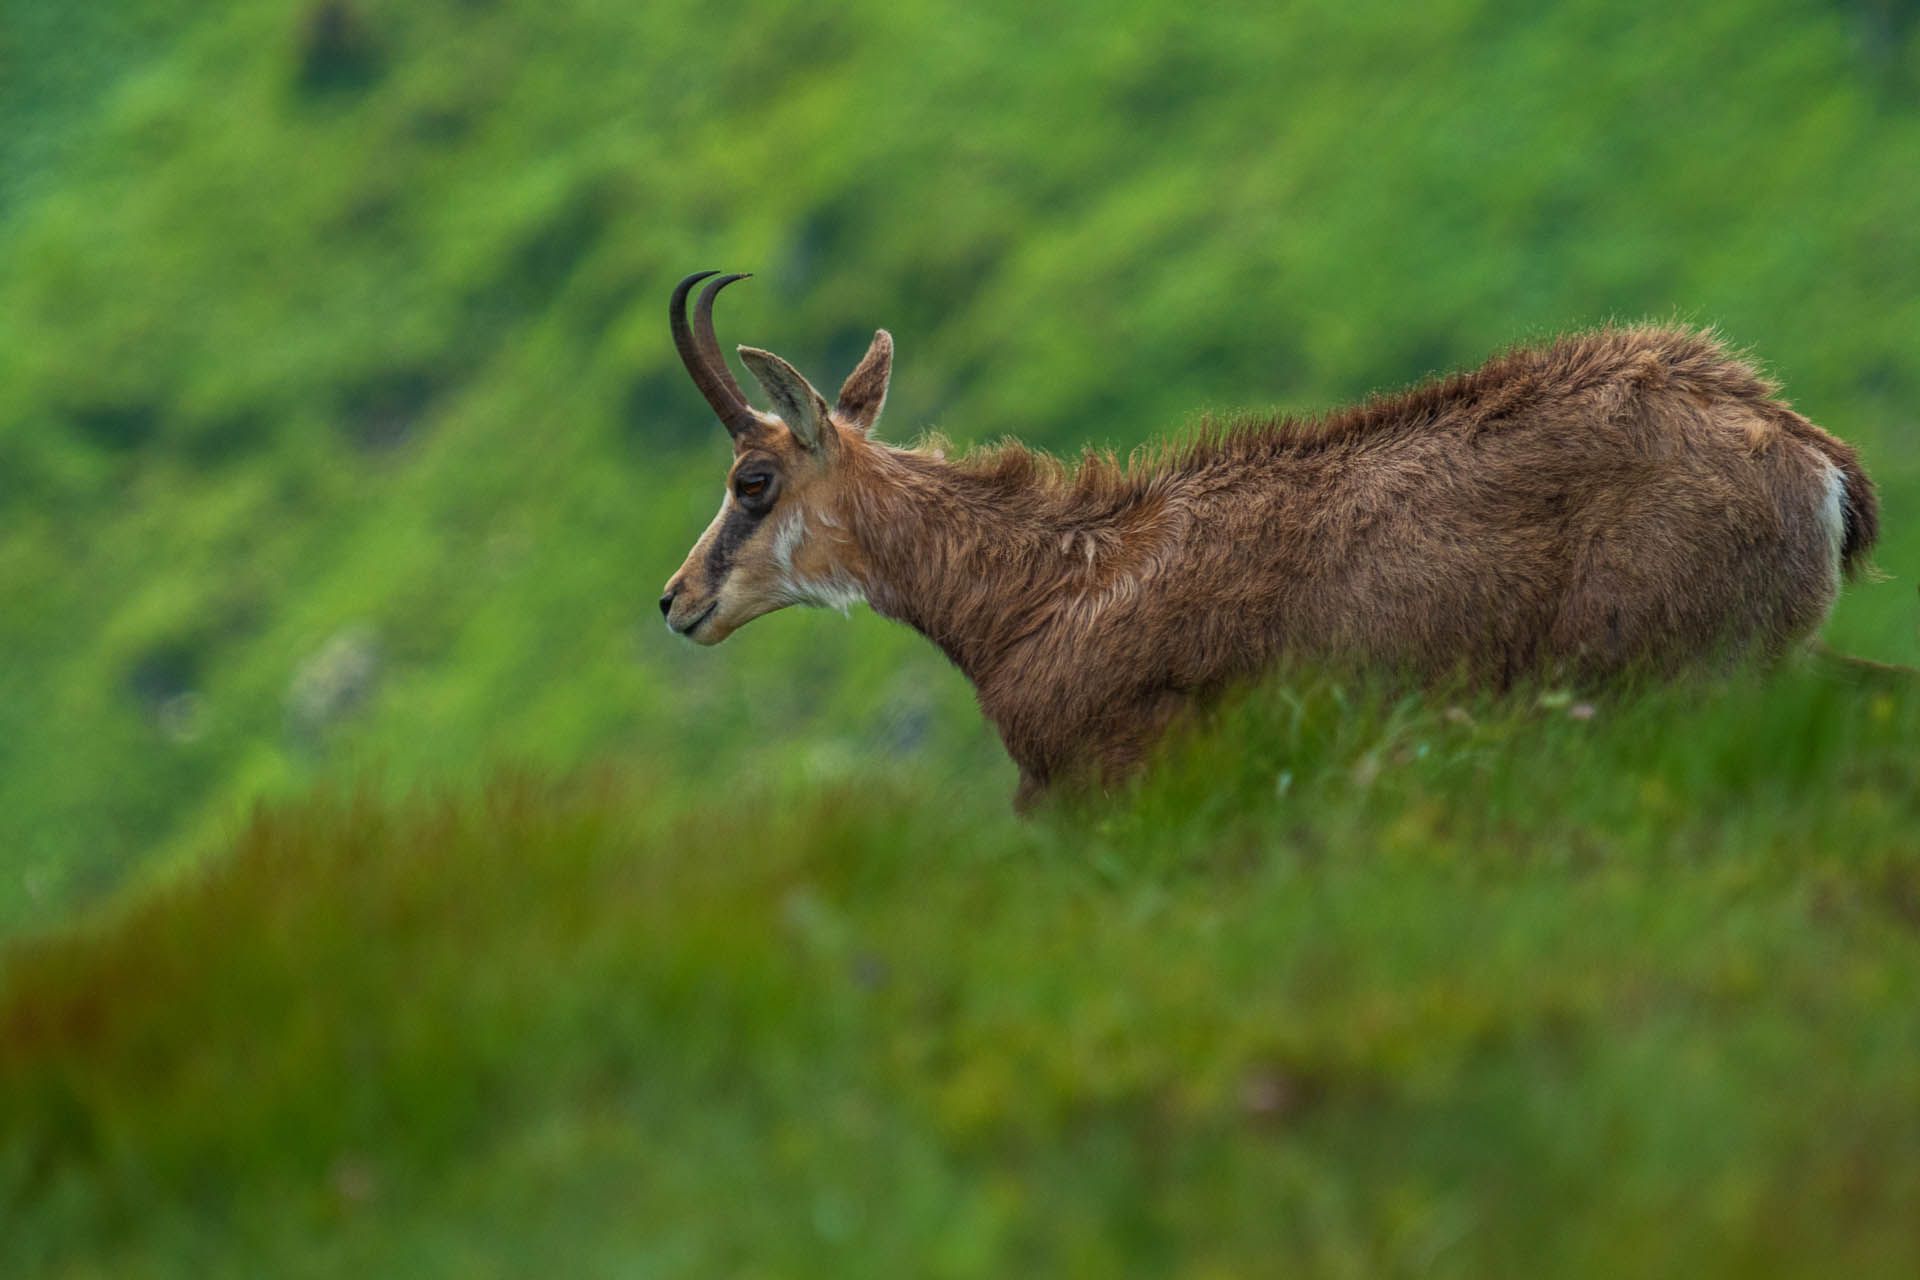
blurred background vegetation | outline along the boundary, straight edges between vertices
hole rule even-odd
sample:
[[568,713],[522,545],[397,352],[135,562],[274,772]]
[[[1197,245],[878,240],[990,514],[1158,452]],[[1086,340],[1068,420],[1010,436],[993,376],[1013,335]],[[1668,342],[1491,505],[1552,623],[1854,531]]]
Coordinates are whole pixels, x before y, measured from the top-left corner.
[[[670,641],[650,604],[709,514],[727,447],[670,353],[662,311],[673,280],[708,265],[759,273],[726,298],[724,338],[775,347],[824,384],[843,376],[880,325],[901,344],[887,433],[1125,446],[1177,428],[1206,406],[1310,410],[1478,360],[1509,342],[1620,317],[1711,323],[1764,358],[1807,413],[1860,446],[1886,493],[1889,568],[1908,568],[1920,381],[1920,118],[1911,6],[1862,3],[1692,6],[1312,5],[1051,7],[1045,27],[1019,5],[435,2],[119,3],[12,3],[0,41],[0,647],[0,807],[9,831],[0,925],[46,920],[112,886],[145,857],[203,850],[248,801],[375,762],[395,781],[468,775],[477,763],[635,757],[678,776],[753,768],[856,768],[906,750],[1003,770],[962,683],[924,643],[877,620],[784,616],[709,654]],[[1837,644],[1891,661],[1915,656],[1911,584],[1850,597],[1832,630]]]
[[[721,339],[777,349],[822,385],[836,385],[880,325],[900,344],[884,435],[1129,447],[1220,407],[1310,412],[1565,329],[1651,317],[1712,325],[1763,360],[1801,411],[1858,446],[1882,491],[1886,580],[1851,587],[1826,634],[1835,647],[1889,663],[1920,661],[1914,582],[1920,547],[1920,7],[1909,0],[1746,0],[1724,3],[1057,3],[520,0],[8,0],[0,30],[0,935],[39,935],[111,900],[139,903],[307,814],[292,798],[341,778],[393,797],[433,783],[472,789],[503,768],[622,778],[620,812],[656,836],[747,797],[866,797],[849,849],[913,839],[944,849],[1074,849],[1075,819],[1024,834],[1001,814],[1014,778],[960,677],[923,640],[877,619],[789,611],[703,651],[660,629],[652,601],[711,513],[728,446],[670,351],[663,310],[672,283],[694,268],[754,271],[722,304]],[[1742,813],[1748,787],[1851,780],[1841,728],[1870,723],[1911,744],[1916,704],[1888,693],[1879,721],[1841,705],[1772,722],[1832,745],[1838,761],[1740,767],[1715,813]],[[1883,741],[1867,786],[1890,824],[1914,781]],[[1133,823],[1218,802],[1191,776],[1137,802]],[[986,1228],[956,1238],[950,1272],[998,1257]],[[296,805],[281,819],[246,819],[261,798]],[[0,963],[15,976],[48,960],[29,948]],[[1726,1210],[1736,1224],[1766,1216],[1766,1197]],[[1197,773],[1238,768],[1230,739]],[[831,800],[799,809],[838,832]],[[1593,830],[1620,832],[1597,797]],[[989,1184],[967,1211],[994,1217]],[[1692,733],[1683,707],[1659,731]]]

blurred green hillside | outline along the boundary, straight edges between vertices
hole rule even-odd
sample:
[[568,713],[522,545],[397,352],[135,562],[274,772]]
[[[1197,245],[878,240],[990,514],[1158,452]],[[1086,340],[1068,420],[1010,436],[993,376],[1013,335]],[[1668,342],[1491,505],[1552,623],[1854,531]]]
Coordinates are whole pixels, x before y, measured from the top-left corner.
[[1508,342],[1617,318],[1674,317],[1716,325],[1775,369],[1802,410],[1861,446],[1885,494],[1889,583],[1854,589],[1829,632],[1836,644],[1886,660],[1913,660],[1920,371],[1920,65],[1910,7],[1883,4],[1513,5],[1053,5],[1044,24],[1015,5],[559,2],[15,3],[0,34],[0,431],[0,929],[53,920],[147,865],[215,844],[249,800],[369,766],[395,781],[466,777],[490,761],[564,766],[614,756],[683,781],[762,770],[859,773],[903,754],[943,769],[1009,773],[959,679],[918,639],[874,619],[780,616],[713,653],[688,651],[656,628],[650,602],[709,514],[726,447],[669,351],[663,298],[684,271],[711,265],[759,273],[725,299],[722,338],[773,346],[825,383],[839,378],[882,324],[901,344],[886,432],[1131,446],[1214,406],[1313,409],[1479,359]]
[[714,507],[728,444],[671,353],[663,310],[674,281],[700,267],[756,272],[721,304],[721,339],[772,347],[831,387],[884,325],[900,346],[883,435],[1131,447],[1219,408],[1311,412],[1561,330],[1644,316],[1713,325],[1770,366],[1800,410],[1860,447],[1883,498],[1882,578],[1850,586],[1825,634],[1837,650],[1920,664],[1920,8],[1909,0],[1225,5],[348,0],[7,0],[0,46],[0,1275],[664,1274],[1711,1275],[1912,1275],[1920,1258],[1920,687],[1830,666],[1616,700],[1396,698],[1298,670],[1220,710],[1126,795],[1013,820],[1013,773],[960,678],[922,639],[873,617],[786,611],[707,651],[667,636],[652,603]]

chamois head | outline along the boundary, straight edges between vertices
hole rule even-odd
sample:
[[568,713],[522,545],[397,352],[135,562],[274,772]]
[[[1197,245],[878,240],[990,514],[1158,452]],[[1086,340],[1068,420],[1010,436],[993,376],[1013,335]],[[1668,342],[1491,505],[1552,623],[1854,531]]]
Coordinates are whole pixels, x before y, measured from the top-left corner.
[[714,332],[711,311],[717,292],[746,275],[719,275],[700,293],[690,325],[685,302],[693,285],[718,273],[706,271],[685,277],[671,294],[670,319],[675,345],[689,373],[733,440],[734,453],[720,510],[667,585],[659,603],[670,629],[701,644],[716,644],[751,619],[793,603],[844,607],[864,597],[856,550],[846,535],[850,454],[863,448],[885,402],[893,343],[887,331],[877,331],[866,354],[842,388],[834,407],[789,364],[767,351],[741,346],[738,353],[775,407],[775,414],[753,410],[725,363]]

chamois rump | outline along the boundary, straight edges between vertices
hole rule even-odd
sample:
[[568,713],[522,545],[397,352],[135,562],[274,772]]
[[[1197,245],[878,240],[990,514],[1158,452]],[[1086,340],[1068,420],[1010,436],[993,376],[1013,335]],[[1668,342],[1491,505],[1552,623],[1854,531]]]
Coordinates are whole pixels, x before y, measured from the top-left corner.
[[713,278],[687,318],[686,296],[708,271],[681,280],[669,304],[673,339],[687,370],[732,437],[735,452],[720,510],[659,599],[672,631],[714,645],[753,618],[793,603],[844,607],[860,600],[927,635],[966,674],[1020,772],[1019,807],[1060,781],[1109,782],[1132,772],[1178,710],[1291,656],[1504,688],[1525,676],[1592,684],[1631,670],[1664,675],[1733,656],[1775,658],[1807,643],[1876,538],[1876,497],[1852,449],[1775,399],[1776,388],[1709,334],[1673,327],[1615,327],[1512,350],[1480,367],[1310,420],[1244,416],[1121,464],[1091,452],[1076,469],[1013,442],[958,458],[883,445],[873,434],[889,388],[893,340],[881,330],[831,406],[791,365],[765,350],[738,348],[776,412],[752,409],[721,355],[710,314],[716,293],[744,275]]

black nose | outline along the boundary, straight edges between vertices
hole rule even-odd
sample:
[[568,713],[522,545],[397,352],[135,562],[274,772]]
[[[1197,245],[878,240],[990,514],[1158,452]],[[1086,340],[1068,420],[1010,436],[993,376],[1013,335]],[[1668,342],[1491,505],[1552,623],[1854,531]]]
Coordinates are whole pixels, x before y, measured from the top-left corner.
[[671,588],[660,597],[659,603],[661,612],[664,618],[670,611],[677,592]]

